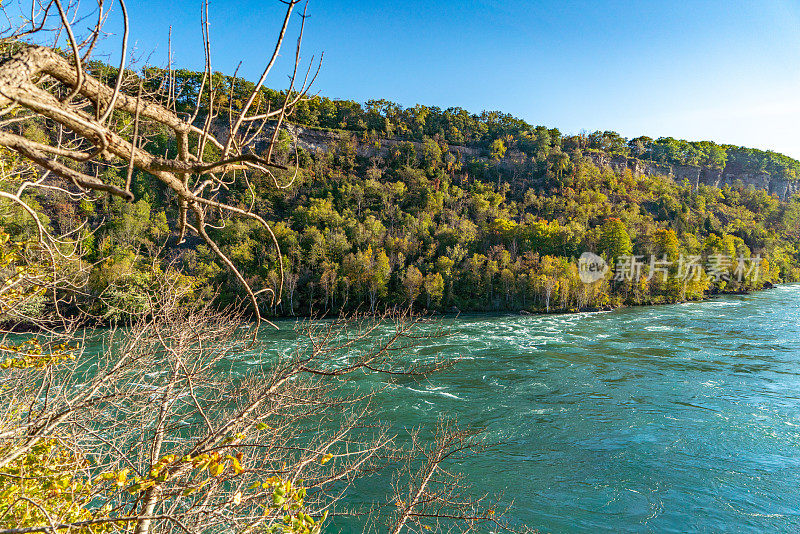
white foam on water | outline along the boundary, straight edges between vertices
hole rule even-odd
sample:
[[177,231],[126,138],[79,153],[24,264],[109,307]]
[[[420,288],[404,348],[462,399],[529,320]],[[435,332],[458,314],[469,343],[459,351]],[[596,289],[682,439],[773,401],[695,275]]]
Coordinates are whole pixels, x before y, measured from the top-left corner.
[[459,400],[464,400],[457,396],[442,390],[445,388],[441,387],[434,387],[421,390],[406,386],[408,390],[423,394],[428,394],[439,395]]
[[737,307],[742,305],[742,301],[729,301],[710,301],[699,303],[702,305],[708,307]]

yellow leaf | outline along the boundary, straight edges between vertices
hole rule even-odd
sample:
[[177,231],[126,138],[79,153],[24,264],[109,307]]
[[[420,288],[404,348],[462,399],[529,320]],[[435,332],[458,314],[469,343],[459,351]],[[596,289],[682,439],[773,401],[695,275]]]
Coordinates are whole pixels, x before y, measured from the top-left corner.
[[329,453],[322,456],[322,458],[320,460],[320,464],[324,464],[323,465],[333,458],[333,455]]
[[234,471],[237,475],[243,472],[244,470],[237,458],[233,458],[232,463]]
[[223,471],[224,470],[224,466],[222,464],[218,463],[214,463],[213,465],[209,467],[209,471],[211,475],[215,477],[220,475]]

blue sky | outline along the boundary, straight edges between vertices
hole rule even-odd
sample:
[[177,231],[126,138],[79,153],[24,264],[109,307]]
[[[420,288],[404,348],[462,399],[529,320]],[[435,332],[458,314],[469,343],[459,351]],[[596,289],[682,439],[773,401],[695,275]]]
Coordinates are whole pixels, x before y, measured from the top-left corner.
[[[360,101],[382,97],[410,107],[417,103],[443,107],[460,106],[474,112],[494,108],[568,133],[612,129],[630,138],[640,135],[703,139],[776,150],[800,158],[800,1],[589,2],[585,1],[380,1],[311,0],[303,51],[305,60],[324,50],[326,58],[316,88],[323,95]],[[241,59],[241,74],[250,79],[257,78],[272,47],[283,9],[279,1],[212,1],[210,19],[215,70],[232,73]],[[165,63],[168,27],[172,25],[176,64],[189,68],[201,68],[199,0],[150,0],[130,3],[132,38],[138,54],[158,65]],[[277,66],[267,85],[282,88],[291,65],[287,60]],[[294,33],[283,55],[292,57]]]

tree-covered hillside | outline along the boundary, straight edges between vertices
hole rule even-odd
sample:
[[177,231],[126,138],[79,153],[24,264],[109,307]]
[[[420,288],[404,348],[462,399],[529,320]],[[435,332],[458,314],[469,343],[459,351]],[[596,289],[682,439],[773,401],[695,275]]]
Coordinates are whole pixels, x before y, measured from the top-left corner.
[[[327,153],[305,157],[308,170],[288,195],[265,188],[257,200],[277,223],[276,229],[289,273],[284,313],[331,310],[342,306],[371,308],[412,303],[421,308],[474,310],[569,309],[702,298],[705,292],[760,287],[756,281],[710,280],[707,272],[695,279],[676,281],[680,258],[689,256],[737,258],[761,255],[761,280],[798,280],[800,276],[800,198],[784,204],[761,190],[701,187],[694,189],[665,178],[616,174],[585,162],[569,162],[563,167],[538,168],[533,162],[514,166],[477,162],[463,166],[449,161],[438,143],[428,140],[420,154],[411,145],[399,145],[386,157],[357,157],[358,136],[352,136]],[[580,281],[576,259],[585,251],[597,252],[611,262],[632,253],[648,264],[651,256],[668,258],[673,264],[667,282],[643,269],[640,276],[613,280],[611,273],[602,281],[588,286]],[[237,224],[217,231],[228,252],[252,274],[260,273],[266,283],[277,275],[266,239],[254,225]],[[194,273],[208,272],[209,255],[202,248],[188,254],[186,266]]]
[[[287,122],[344,131],[329,149],[312,153],[299,148],[297,177],[288,189],[275,189],[274,178],[282,183],[294,174],[295,149],[289,134],[281,133],[273,159],[287,168],[221,189],[218,197],[232,205],[251,206],[272,224],[284,256],[285,281],[282,304],[265,312],[284,315],[379,309],[412,304],[419,310],[553,311],[699,299],[710,292],[752,289],[765,282],[800,280],[800,197],[785,202],[753,188],[716,188],[678,184],[667,178],[639,176],[598,168],[586,157],[589,151],[628,155],[660,162],[721,167],[734,161],[740,167],[794,178],[800,163],[780,154],[703,142],[641,138],[627,140],[612,132],[570,136],[493,111],[475,115],[460,109],[404,108],[386,101],[358,103],[315,97],[296,105]],[[59,192],[38,193],[34,198],[58,233],[73,230],[87,217],[90,225],[82,229],[85,261],[94,262],[90,290],[111,297],[105,315],[114,316],[114,306],[145,305],[142,297],[155,269],[177,269],[193,294],[227,303],[241,296],[239,285],[205,243],[190,238],[177,249],[161,247],[177,240],[170,229],[179,215],[159,180],[137,170],[132,175],[133,202],[103,196],[75,207]],[[278,257],[264,226],[241,218],[209,231],[254,288],[279,288]],[[253,84],[217,74],[215,109],[238,108]],[[197,100],[202,73],[176,71],[176,108],[188,112]],[[604,279],[591,284],[581,282],[577,258],[587,251],[603,256],[611,266]],[[146,150],[157,155],[176,154],[176,140],[166,129],[147,132]],[[1,225],[16,237],[34,233],[30,221],[4,205]],[[107,181],[124,185],[127,168],[112,165],[91,169]],[[45,123],[29,121],[18,126],[20,132],[32,140],[53,135]],[[263,89],[254,105],[264,109],[280,107],[287,94]],[[477,147],[482,157],[458,158],[448,149],[453,145]],[[166,73],[150,69],[145,80],[155,92]],[[94,63],[92,73],[110,80],[116,71]],[[502,157],[511,149],[522,155],[513,161]],[[687,274],[686,265],[690,259],[701,266]],[[631,256],[639,257],[633,266],[623,264]],[[383,139],[406,140],[382,146]],[[222,286],[221,295],[207,288]],[[208,97],[199,99],[207,111]],[[661,268],[650,272],[654,260]]]
[[[294,123],[311,127],[352,132],[361,136],[402,139],[423,142],[428,138],[450,145],[480,147],[486,154],[503,155],[509,149],[516,149],[543,164],[558,165],[562,153],[574,161],[589,151],[639,158],[672,165],[693,165],[723,168],[729,163],[742,172],[764,172],[791,180],[800,178],[800,162],[780,153],[730,145],[721,145],[711,141],[688,141],[665,137],[654,139],[644,136],[628,139],[612,131],[599,131],[566,136],[556,128],[532,125],[523,120],[499,111],[485,111],[477,115],[458,107],[444,109],[419,105],[407,108],[386,100],[370,100],[363,104],[354,101],[332,99],[318,96],[299,103],[295,108],[291,118]],[[253,82],[214,73],[214,86],[223,88],[217,96],[215,105],[222,109],[230,107],[237,110],[254,87]],[[176,97],[178,108],[188,112],[193,109],[202,85],[203,73],[179,69],[173,74],[177,88]],[[278,108],[287,93],[265,89],[260,92],[263,107]],[[165,71],[150,67],[145,72],[153,89],[165,78]],[[109,79],[115,75],[115,69],[95,63],[95,70],[102,70]],[[208,105],[207,95],[200,98]]]

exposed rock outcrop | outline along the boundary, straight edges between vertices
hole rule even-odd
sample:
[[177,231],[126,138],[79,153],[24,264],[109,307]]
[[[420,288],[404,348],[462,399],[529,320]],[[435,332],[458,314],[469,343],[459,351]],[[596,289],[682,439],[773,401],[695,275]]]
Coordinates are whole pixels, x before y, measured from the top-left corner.
[[686,179],[694,188],[701,184],[721,188],[726,185],[733,186],[753,187],[775,195],[782,200],[786,200],[793,195],[800,193],[800,180],[792,180],[782,177],[775,177],[765,172],[747,172],[729,165],[722,169],[690,165],[670,165],[620,156],[610,156],[606,154],[592,152],[587,155],[594,164],[601,167],[608,167],[618,172],[629,170],[634,174],[653,176],[658,175],[670,177],[680,184]]

